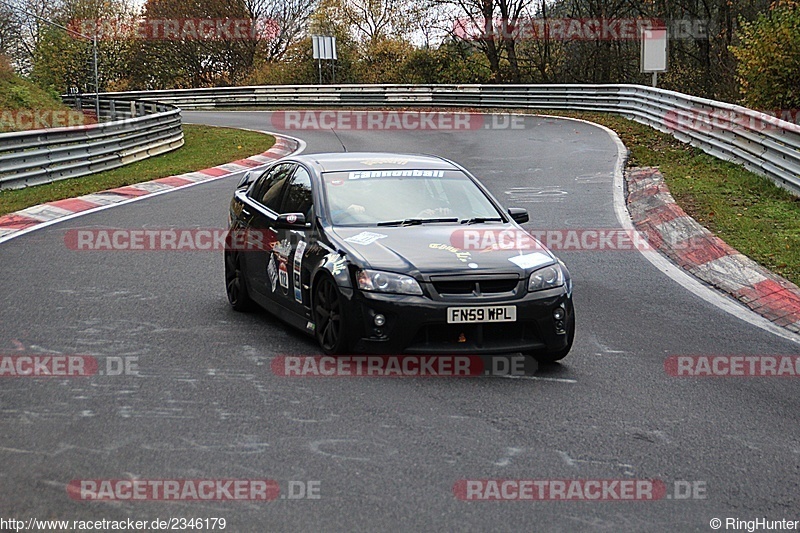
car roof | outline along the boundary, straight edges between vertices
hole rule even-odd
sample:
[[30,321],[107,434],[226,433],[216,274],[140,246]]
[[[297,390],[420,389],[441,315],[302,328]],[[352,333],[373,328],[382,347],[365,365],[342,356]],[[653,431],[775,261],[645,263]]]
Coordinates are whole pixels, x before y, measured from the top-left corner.
[[460,170],[455,164],[437,156],[380,152],[343,152],[339,153],[328,153],[306,154],[291,158],[315,168],[319,173],[328,172],[356,171],[365,170],[390,170],[406,169],[439,170]]

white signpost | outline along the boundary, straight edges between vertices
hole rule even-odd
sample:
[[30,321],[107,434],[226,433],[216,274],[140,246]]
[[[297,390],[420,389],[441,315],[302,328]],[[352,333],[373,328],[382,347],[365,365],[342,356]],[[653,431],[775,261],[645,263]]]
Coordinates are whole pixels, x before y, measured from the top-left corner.
[[325,60],[331,61],[331,68],[333,81],[335,84],[335,68],[334,63],[337,59],[336,44],[336,38],[329,36],[315,36],[312,36],[313,59],[318,60],[319,82],[322,85],[322,61]]
[[668,33],[666,28],[643,28],[641,34],[641,72],[654,74],[652,83],[653,87],[657,86],[658,72],[667,72],[668,42]]

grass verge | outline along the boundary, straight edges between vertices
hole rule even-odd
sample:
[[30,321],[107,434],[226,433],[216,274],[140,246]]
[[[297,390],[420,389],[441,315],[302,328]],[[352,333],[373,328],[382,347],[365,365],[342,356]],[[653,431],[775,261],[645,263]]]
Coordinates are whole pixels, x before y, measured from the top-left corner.
[[77,178],[68,179],[18,190],[0,191],[0,215],[5,214],[43,203],[82,195],[108,189],[194,171],[223,164],[267,151],[275,142],[274,137],[256,132],[228,128],[183,124],[185,145],[177,150],[115,169]]

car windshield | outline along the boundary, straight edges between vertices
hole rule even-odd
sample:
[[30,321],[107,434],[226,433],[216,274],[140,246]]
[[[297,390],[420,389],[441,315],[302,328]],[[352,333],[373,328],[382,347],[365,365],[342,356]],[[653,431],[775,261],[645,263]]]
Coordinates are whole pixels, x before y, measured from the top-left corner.
[[500,221],[502,216],[487,197],[473,181],[461,171],[421,170],[371,170],[355,172],[339,172],[322,174],[330,222],[335,225],[408,225],[430,223]]

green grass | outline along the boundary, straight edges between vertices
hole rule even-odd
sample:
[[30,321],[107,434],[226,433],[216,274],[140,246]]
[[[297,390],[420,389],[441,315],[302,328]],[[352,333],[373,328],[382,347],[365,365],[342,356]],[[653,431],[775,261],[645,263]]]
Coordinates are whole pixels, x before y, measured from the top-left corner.
[[[26,110],[41,114],[45,111],[69,111],[68,107],[63,104],[58,94],[45,90],[30,82],[21,78],[15,74],[5,65],[0,65],[0,132],[13,131],[27,127],[47,127],[42,125],[30,125],[17,118],[16,112]],[[52,119],[44,113],[44,119],[48,121]],[[64,116],[58,120],[65,120]],[[52,125],[49,121],[46,125]]]
[[223,164],[266,151],[275,143],[274,137],[256,132],[227,128],[184,124],[185,145],[177,150],[112,170],[90,175],[17,190],[0,191],[0,215],[15,211],[39,204],[113,188],[189,172]]
[[537,111],[537,113],[575,117],[604,125],[615,131],[630,151],[629,167],[658,166],[672,194],[680,206],[691,216],[736,249],[771,270],[800,286],[800,198],[778,187],[768,179],[750,172],[739,166],[719,160],[654,129],[616,115],[597,113],[580,113],[552,111]]
[[0,109],[7,110],[29,109],[33,110],[38,109],[69,109],[67,106],[63,105],[59,97],[35,85],[12,74],[4,74],[0,76]]

